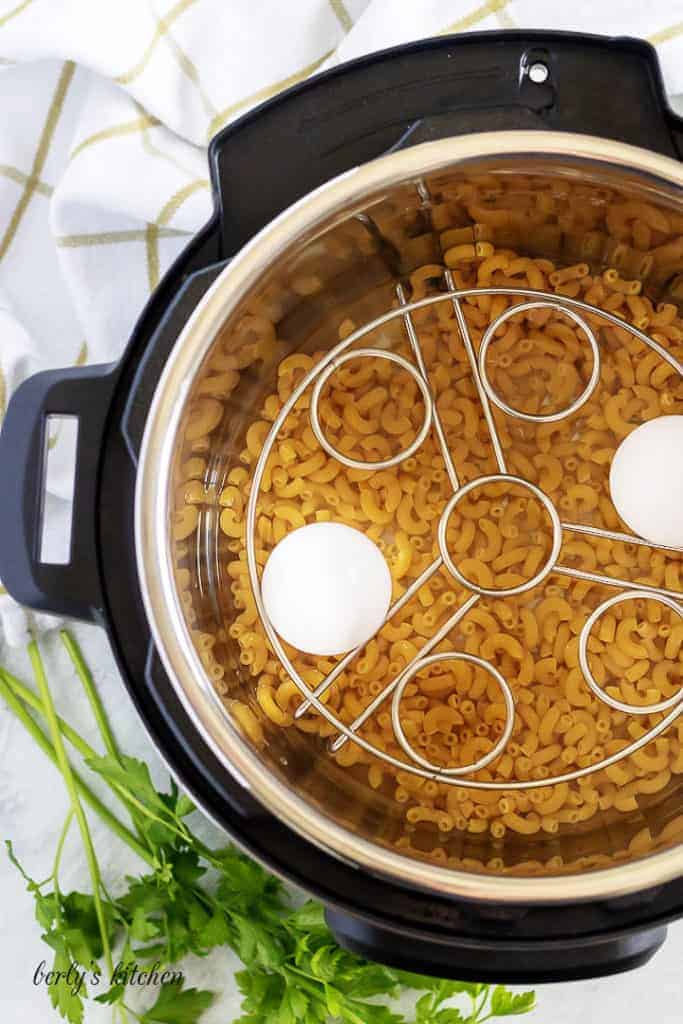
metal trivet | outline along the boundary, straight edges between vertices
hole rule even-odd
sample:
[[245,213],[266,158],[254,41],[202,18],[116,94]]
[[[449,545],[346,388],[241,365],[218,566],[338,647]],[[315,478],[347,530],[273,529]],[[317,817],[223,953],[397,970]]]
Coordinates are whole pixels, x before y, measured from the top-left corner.
[[[354,331],[325,355],[298,384],[273,423],[256,464],[247,507],[246,534],[247,563],[256,606],[273,649],[304,698],[294,715],[299,719],[312,707],[340,733],[329,747],[335,753],[351,740],[373,755],[403,771],[471,789],[510,790],[539,788],[584,777],[614,764],[636,752],[666,730],[683,711],[683,688],[670,699],[648,706],[630,705],[611,697],[596,683],[588,663],[587,646],[591,630],[602,614],[617,603],[646,596],[681,614],[683,593],[561,565],[558,561],[564,530],[671,552],[681,549],[651,543],[639,537],[590,526],[562,521],[550,499],[537,485],[509,473],[491,409],[491,403],[508,417],[535,422],[554,422],[573,415],[591,397],[600,380],[600,350],[595,334],[581,313],[587,313],[627,331],[659,355],[683,378],[683,366],[663,347],[620,317],[581,301],[532,289],[495,287],[456,289],[449,270],[444,273],[448,291],[408,303],[401,285],[396,286],[399,306]],[[348,726],[322,703],[321,698],[366,645],[350,650],[311,692],[292,664],[267,615],[262,598],[255,551],[256,506],[265,466],[278,433],[299,398],[312,386],[309,417],[314,434],[325,451],[347,467],[376,471],[400,464],[418,449],[432,428],[438,441],[453,493],[441,515],[437,531],[439,555],[389,609],[385,623],[395,615],[442,566],[472,594],[425,643],[409,663]],[[531,589],[544,580],[551,572],[624,590],[599,605],[586,620],[579,638],[579,662],[586,684],[603,703],[634,716],[668,711],[658,724],[622,750],[592,765],[543,780],[489,782],[463,778],[489,765],[504,751],[513,730],[515,703],[510,685],[496,667],[481,658],[462,652],[432,653],[484,595],[513,596]],[[505,728],[493,748],[476,762],[450,769],[431,763],[410,745],[400,722],[400,702],[406,687],[419,671],[435,662],[465,661],[486,670],[500,687],[506,710]],[[476,585],[461,574],[447,549],[446,536],[449,519],[460,500],[476,487],[500,482],[522,486],[539,500],[551,519],[553,543],[549,557],[535,576],[515,587],[493,589]],[[495,392],[486,370],[486,355],[497,330],[510,316],[536,309],[553,309],[572,319],[584,332],[593,357],[592,375],[583,391],[566,409],[550,414],[528,414],[512,408]],[[349,360],[366,357],[389,360],[410,374],[420,389],[425,405],[424,421],[416,438],[404,451],[374,464],[352,459],[336,449],[324,435],[318,412],[318,400],[329,377]],[[490,436],[499,472],[460,484],[433,395],[420,344],[411,316],[412,311],[451,301]],[[528,300],[505,310],[487,327],[476,355],[460,300],[481,295],[506,295]],[[357,734],[361,727],[391,696],[393,734],[410,761],[399,760]],[[376,328],[401,317],[416,364],[393,352],[377,348],[349,349]]]

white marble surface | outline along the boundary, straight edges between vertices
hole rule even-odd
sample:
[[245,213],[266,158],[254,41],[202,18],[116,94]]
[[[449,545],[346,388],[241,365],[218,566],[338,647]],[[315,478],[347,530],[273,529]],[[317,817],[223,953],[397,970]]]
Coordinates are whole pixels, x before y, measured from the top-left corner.
[[[683,1021],[682,996],[683,923],[672,926],[667,943],[647,968],[612,979],[538,987],[538,1010],[528,1019],[543,1024],[572,1024],[593,1021],[603,1024],[642,1024],[643,1020],[664,1024]],[[0,838],[12,838],[17,853],[34,877],[43,877],[50,872],[56,839],[66,811],[67,797],[58,775],[0,701]],[[33,914],[32,899],[2,850],[0,856],[0,1021],[4,1024],[41,1024],[58,1019],[51,1010],[44,989],[32,986],[33,971],[45,952]],[[147,738],[118,675],[103,632],[91,627],[75,628],[96,677],[116,733],[126,751],[147,759],[158,782],[165,781],[165,770]],[[228,1024],[239,1015],[239,997],[232,977],[238,962],[229,952],[218,952],[205,959],[189,958],[183,965],[189,983],[221,992],[214,1005],[205,1015],[205,1024]],[[96,746],[98,741],[80,686],[56,635],[45,638],[42,646],[58,709]],[[93,833],[107,883],[139,868],[134,855],[93,820]],[[63,862],[62,888],[87,888],[88,876],[77,834],[73,829]],[[9,652],[1,651],[3,664],[28,682],[30,669],[24,651]],[[110,1010],[90,1004],[86,1016],[87,1024],[110,1021]],[[210,839],[221,840],[214,827],[195,814],[192,826]]]

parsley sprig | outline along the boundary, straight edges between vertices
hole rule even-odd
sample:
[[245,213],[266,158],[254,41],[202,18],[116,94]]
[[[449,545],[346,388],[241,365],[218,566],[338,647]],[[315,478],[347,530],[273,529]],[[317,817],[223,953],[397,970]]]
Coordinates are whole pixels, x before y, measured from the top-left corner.
[[[87,998],[110,1005],[123,1024],[133,1018],[140,1024],[195,1024],[213,1000],[213,993],[185,987],[181,977],[161,983],[155,1003],[140,1013],[125,1002],[129,967],[159,971],[177,963],[190,953],[203,957],[215,948],[230,947],[245,966],[235,977],[243,997],[241,1018],[234,1024],[410,1024],[481,1024],[493,1018],[526,1013],[534,1007],[534,992],[515,994],[503,987],[438,980],[370,963],[338,947],[325,921],[322,907],[311,900],[295,910],[280,882],[232,846],[209,848],[189,829],[186,819],[196,808],[172,781],[166,793],[155,788],[147,764],[120,752],[92,676],[75,639],[65,630],[61,635],[97,723],[105,753],[98,752],[56,712],[37,642],[29,643],[29,656],[37,689],[33,689],[0,667],[0,696],[59,770],[69,794],[69,809],[58,843],[50,875],[38,883],[24,871],[9,841],[6,848],[32,896],[43,939],[53,955],[48,993],[54,1008],[71,1024],[82,1024]],[[146,865],[138,876],[124,878],[113,896],[104,885],[85,810],[87,805]],[[62,893],[58,879],[65,838],[76,822],[90,872],[91,892]],[[117,814],[106,806],[68,759],[67,743],[88,772],[96,774],[118,801]],[[412,1023],[378,999],[395,998],[408,989],[419,992]],[[107,991],[93,994],[104,979]]]

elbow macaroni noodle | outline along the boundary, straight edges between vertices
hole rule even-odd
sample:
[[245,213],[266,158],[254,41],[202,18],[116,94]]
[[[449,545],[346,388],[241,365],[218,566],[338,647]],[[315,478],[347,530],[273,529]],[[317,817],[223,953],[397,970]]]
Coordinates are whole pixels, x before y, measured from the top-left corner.
[[[441,229],[442,263],[428,262],[408,275],[412,302],[438,297],[446,265],[455,289],[529,289],[580,301],[614,314],[625,326],[582,313],[600,341],[599,386],[570,418],[545,421],[580,396],[594,368],[581,323],[545,305],[506,316],[488,346],[486,370],[493,391],[529,419],[513,419],[496,408],[491,412],[509,473],[541,489],[565,524],[559,562],[566,572],[545,571],[555,529],[544,506],[528,488],[495,478],[500,471],[453,305],[444,298],[411,312],[434,400],[432,430],[408,459],[392,462],[414,442],[429,412],[415,378],[383,358],[368,356],[348,361],[330,374],[320,395],[318,415],[327,443],[356,465],[350,469],[321,447],[309,423],[310,387],[294,402],[271,447],[256,499],[255,558],[260,569],[280,538],[308,522],[335,520],[365,531],[382,548],[392,573],[395,611],[381,630],[318,697],[325,709],[348,728],[467,602],[467,610],[434,647],[476,659],[435,662],[415,671],[401,693],[400,720],[404,738],[421,762],[502,788],[486,790],[414,774],[394,730],[388,705],[380,704],[357,731],[372,749],[344,740],[331,745],[336,762],[401,809],[406,825],[394,846],[423,857],[414,835],[426,829],[443,838],[457,834],[549,837],[607,812],[628,814],[683,772],[683,725],[680,721],[619,762],[593,772],[591,767],[620,752],[659,724],[677,700],[683,672],[683,626],[675,602],[659,600],[656,589],[681,593],[681,553],[659,550],[626,535],[608,497],[609,463],[618,444],[640,422],[665,413],[683,413],[683,383],[674,367],[627,329],[639,328],[675,360],[683,359],[683,320],[673,302],[657,305],[642,293],[641,278],[651,271],[658,280],[683,252],[664,213],[646,203],[629,201],[608,209],[605,234],[586,228],[569,264],[521,256],[504,241],[513,234],[516,212],[488,204],[485,185],[473,183],[461,196],[474,225]],[[334,741],[338,730],[313,707],[297,718],[302,696],[264,630],[251,587],[246,548],[246,521],[254,470],[274,422],[303,380],[327,352],[286,354],[271,318],[251,316],[220,345],[190,408],[179,467],[173,528],[181,601],[204,667],[250,742],[263,747],[273,727]],[[275,387],[246,431],[238,464],[207,488],[208,454],[242,370],[278,362]],[[219,520],[225,628],[213,634],[199,628],[190,544],[214,507]],[[444,535],[461,582],[442,564],[436,528],[452,490],[435,431],[437,417],[461,484],[488,478],[458,501]],[[525,298],[471,292],[459,302],[476,350],[488,325]],[[497,681],[475,661],[488,661],[507,681],[515,701],[510,740],[498,757],[468,776],[463,767],[485,760],[505,733],[506,709]],[[335,669],[335,660],[304,655],[281,645],[311,692]],[[400,315],[382,325],[382,345],[415,363]],[[613,590],[590,578],[592,573],[626,581],[629,595],[598,614]],[[436,846],[429,859],[466,867],[478,862]],[[624,856],[652,848],[656,840],[641,829]],[[554,867],[552,858],[514,866],[529,875]],[[230,680],[239,673],[255,680],[248,700]],[[347,319],[338,326],[339,339],[351,337],[357,324]],[[531,231],[548,242],[552,225],[539,222]],[[590,527],[618,532],[617,539],[591,535]],[[553,778],[584,769],[592,773],[554,783]],[[580,858],[582,868],[601,866],[597,856]],[[230,640],[238,646],[239,666],[229,660]],[[664,843],[675,830],[670,821],[657,841]],[[402,605],[401,598],[424,575],[422,583]],[[597,271],[598,252],[613,262]],[[463,581],[485,589],[473,598]],[[595,681],[587,686],[582,657]],[[501,858],[485,866],[507,871]],[[377,472],[362,463],[390,463]]]

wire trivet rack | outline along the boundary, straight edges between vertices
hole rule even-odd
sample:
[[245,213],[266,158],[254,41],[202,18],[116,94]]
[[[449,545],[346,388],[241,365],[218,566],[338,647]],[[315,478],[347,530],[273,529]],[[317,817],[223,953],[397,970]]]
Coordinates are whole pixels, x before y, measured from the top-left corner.
[[[450,271],[445,271],[446,291],[408,303],[402,285],[397,285],[398,306],[355,330],[332,349],[299,382],[272,425],[254,469],[246,516],[246,550],[249,575],[256,606],[272,648],[304,699],[294,714],[299,719],[313,707],[339,733],[329,746],[334,753],[350,741],[403,771],[463,788],[506,791],[539,788],[575,780],[608,767],[637,752],[670,727],[683,710],[683,688],[666,700],[643,706],[626,703],[607,694],[595,680],[588,662],[588,639],[595,624],[603,614],[618,603],[648,596],[680,615],[683,593],[561,565],[559,558],[565,531],[669,551],[680,549],[654,544],[637,536],[561,520],[550,498],[535,484],[508,472],[491,405],[508,417],[540,423],[566,419],[582,407],[593,394],[600,380],[601,359],[598,339],[583,314],[591,315],[631,333],[683,376],[683,367],[668,351],[642,331],[614,314],[576,299],[532,289],[506,287],[456,288]],[[293,407],[310,386],[312,390],[309,413],[311,427],[323,450],[348,468],[377,471],[398,465],[416,452],[433,429],[442,455],[453,494],[440,516],[437,533],[439,554],[390,607],[383,626],[443,567],[470,594],[406,665],[349,725],[344,723],[321,701],[326,691],[363,650],[364,644],[348,652],[312,691],[295,669],[268,617],[262,598],[255,549],[257,502],[266,463],[279,432]],[[536,780],[481,781],[466,777],[488,766],[503,753],[513,732],[515,705],[511,687],[500,671],[485,659],[460,651],[432,653],[484,595],[503,598],[529,591],[552,573],[619,588],[621,592],[602,602],[587,618],[579,635],[579,662],[586,685],[601,702],[630,715],[667,714],[650,729],[623,749],[588,766],[548,778]],[[474,763],[448,768],[433,764],[412,747],[401,725],[400,704],[406,687],[421,670],[437,662],[464,661],[486,670],[500,688],[506,711],[505,727],[492,749]],[[475,488],[500,482],[525,488],[546,510],[552,526],[552,547],[546,562],[529,580],[510,588],[486,588],[462,576],[447,548],[448,521],[461,500]],[[512,316],[539,309],[555,310],[570,318],[584,333],[593,357],[592,373],[581,394],[565,409],[551,413],[528,414],[510,407],[495,391],[487,374],[486,355],[499,327]],[[335,448],[323,433],[318,410],[319,399],[330,376],[350,360],[366,357],[391,361],[411,375],[421,392],[425,408],[423,424],[410,445],[392,457],[374,463],[355,460]],[[444,302],[451,302],[492,445],[498,471],[461,484],[436,405],[412,312]],[[477,354],[460,302],[471,296],[511,296],[525,301],[512,305],[487,326]],[[362,726],[390,698],[393,734],[409,760],[399,760],[358,734]],[[379,348],[351,348],[369,333],[397,319],[402,319],[414,362],[393,351]]]

